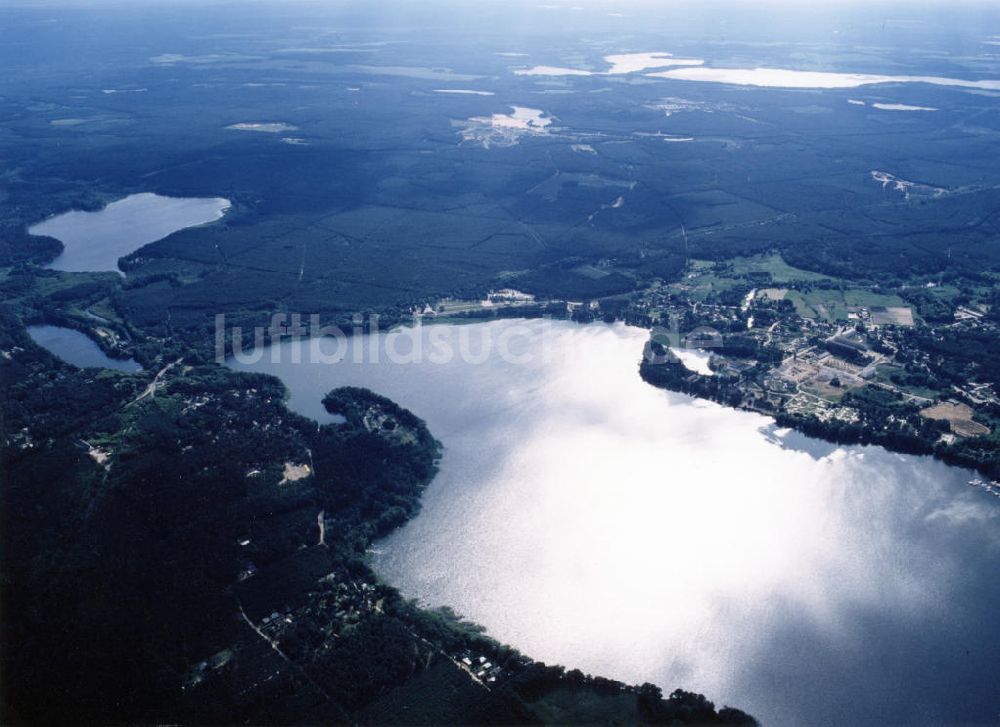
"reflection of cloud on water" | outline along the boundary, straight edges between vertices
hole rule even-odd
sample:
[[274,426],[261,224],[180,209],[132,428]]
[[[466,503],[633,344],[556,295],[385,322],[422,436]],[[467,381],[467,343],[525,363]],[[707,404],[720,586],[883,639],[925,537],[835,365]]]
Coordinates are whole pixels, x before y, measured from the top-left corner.
[[[517,365],[493,359],[481,365],[329,367],[313,376],[291,366],[280,372],[296,403],[308,385],[316,402],[334,385],[366,385],[424,416],[432,432],[448,432],[440,474],[427,491],[420,516],[383,542],[375,564],[383,578],[432,605],[447,605],[487,627],[492,635],[546,662],[568,664],[630,682],[655,681],[668,690],[680,685],[747,709],[773,724],[857,723],[884,714],[910,724],[939,717],[942,709],[977,709],[992,696],[986,663],[1000,648],[993,609],[1000,595],[997,551],[984,548],[984,532],[1000,532],[997,519],[975,520],[966,502],[994,500],[965,484],[968,474],[933,460],[893,454],[877,448],[804,447],[808,440],[768,428],[771,420],[655,389],[638,379],[636,368],[648,332],[628,327],[532,321],[516,323],[531,332],[525,347],[548,345],[561,355]],[[976,653],[965,655],[968,634],[976,634]],[[973,696],[955,705],[954,685]],[[943,663],[952,682],[937,687]],[[496,332],[515,322],[486,323]]]
[[967,499],[958,501],[950,502],[943,506],[936,509],[926,516],[927,521],[943,520],[955,524],[996,522],[1000,515],[1000,510],[984,497],[976,500]]

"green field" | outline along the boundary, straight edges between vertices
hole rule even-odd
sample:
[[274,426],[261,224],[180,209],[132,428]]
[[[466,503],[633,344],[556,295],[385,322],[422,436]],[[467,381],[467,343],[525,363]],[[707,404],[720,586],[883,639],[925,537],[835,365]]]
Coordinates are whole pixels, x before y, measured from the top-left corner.
[[775,283],[785,283],[795,281],[833,280],[828,276],[794,267],[786,263],[778,252],[750,257],[738,257],[727,262],[735,274],[742,275],[765,273],[771,275],[771,281]]
[[798,314],[803,317],[821,319],[831,322],[849,320],[849,308],[883,306],[887,307],[906,306],[906,302],[897,295],[884,295],[860,288],[840,289],[815,289],[804,291],[788,290],[783,298],[792,302]]

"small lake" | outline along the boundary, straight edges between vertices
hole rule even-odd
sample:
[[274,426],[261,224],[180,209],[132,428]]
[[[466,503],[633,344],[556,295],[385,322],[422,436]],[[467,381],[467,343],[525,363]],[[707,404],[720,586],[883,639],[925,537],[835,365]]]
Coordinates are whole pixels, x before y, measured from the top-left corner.
[[112,203],[98,211],[90,212],[73,210],[50,218],[29,228],[29,234],[50,236],[64,243],[64,252],[48,266],[52,269],[75,272],[100,271],[118,271],[118,259],[131,253],[145,245],[164,238],[179,230],[215,221],[221,218],[230,205],[228,200],[221,198],[172,198],[149,193],[131,195]]
[[[445,447],[440,473],[425,493],[421,515],[376,545],[373,564],[383,578],[428,605],[448,605],[531,657],[634,683],[653,681],[668,691],[680,686],[747,710],[771,725],[844,725],[994,723],[1000,710],[1000,501],[967,483],[974,475],[927,458],[893,454],[878,448],[838,447],[775,428],[770,419],[652,388],[640,380],[637,369],[647,332],[637,328],[540,320],[423,327],[413,341],[404,332],[306,343],[300,364],[293,362],[292,342],[273,347],[254,363],[231,363],[235,368],[279,375],[290,390],[290,407],[308,416],[321,416],[323,394],[337,386],[361,385],[389,397],[424,418]],[[339,364],[311,362],[317,349]]]
[[28,326],[27,333],[34,342],[62,360],[80,368],[97,367],[129,372],[141,371],[142,367],[132,359],[115,359],[107,356],[95,342],[82,332],[68,328],[48,325]]

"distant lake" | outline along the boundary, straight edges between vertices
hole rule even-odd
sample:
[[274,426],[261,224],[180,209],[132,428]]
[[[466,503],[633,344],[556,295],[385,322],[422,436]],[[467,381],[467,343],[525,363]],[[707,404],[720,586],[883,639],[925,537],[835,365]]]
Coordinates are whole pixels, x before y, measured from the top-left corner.
[[141,371],[142,367],[132,359],[115,359],[107,356],[95,342],[82,332],[68,328],[48,325],[28,326],[27,332],[34,342],[64,361],[80,368],[95,367],[112,369],[129,372]]
[[128,255],[146,244],[162,239],[179,230],[211,222],[221,218],[230,205],[228,200],[221,198],[172,198],[149,193],[131,195],[108,205],[97,212],[71,211],[50,218],[29,228],[29,234],[50,236],[63,242],[65,250],[49,267],[58,270],[78,272],[91,271],[118,271],[118,258]]
[[[364,385],[422,416],[445,447],[440,473],[425,493],[421,515],[375,546],[374,565],[384,579],[427,605],[448,605],[534,658],[634,683],[646,681],[703,692],[713,700],[746,709],[767,724],[806,725],[994,723],[1000,710],[1000,501],[967,483],[974,475],[927,458],[897,455],[878,448],[838,447],[775,428],[770,419],[652,388],[640,380],[637,369],[647,332],[636,328],[551,321],[506,321],[472,325],[424,327],[419,335],[422,363],[392,363],[385,351],[411,351],[398,334],[353,339],[334,357],[341,364],[292,363],[291,342],[269,350],[258,362],[232,366],[279,376],[291,390],[290,407],[308,416],[322,415],[321,396],[337,386]],[[491,354],[478,364],[461,361],[482,354],[485,340],[506,341],[518,362]],[[463,348],[467,355],[432,364],[430,355]],[[335,340],[308,343],[330,353]]]

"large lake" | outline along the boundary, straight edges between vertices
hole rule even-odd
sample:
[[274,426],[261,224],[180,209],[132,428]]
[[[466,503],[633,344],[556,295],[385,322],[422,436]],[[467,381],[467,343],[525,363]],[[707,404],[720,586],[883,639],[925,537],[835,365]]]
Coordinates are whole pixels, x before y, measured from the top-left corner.
[[50,218],[29,228],[29,234],[50,236],[63,242],[65,251],[48,266],[57,270],[77,272],[96,271],[118,271],[118,258],[128,255],[146,244],[162,239],[179,230],[211,222],[221,218],[230,205],[228,200],[221,198],[172,198],[149,193],[129,195],[95,212],[71,211]]
[[[769,419],[655,389],[641,382],[636,368],[648,333],[640,329],[550,321],[424,327],[420,363],[390,362],[386,350],[409,351],[400,334],[359,338],[342,345],[331,339],[302,345],[338,351],[339,364],[294,363],[291,342],[267,351],[260,361],[233,367],[276,374],[288,385],[292,409],[324,420],[321,398],[332,387],[362,384],[421,415],[445,447],[440,474],[427,490],[421,515],[377,545],[373,564],[384,579],[429,605],[449,605],[532,657],[631,682],[654,681],[668,690],[681,686],[750,711],[770,725],[995,723],[1000,709],[1000,501],[966,483],[973,475],[932,460],[893,454],[877,448],[840,448],[774,428]],[[493,341],[493,354],[474,364],[483,340]]]

